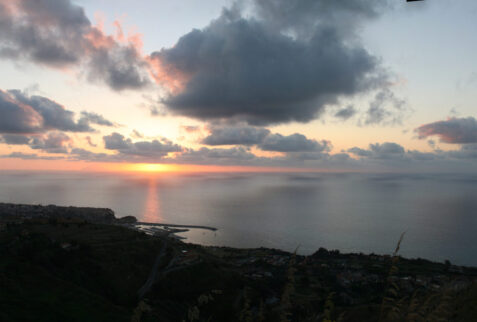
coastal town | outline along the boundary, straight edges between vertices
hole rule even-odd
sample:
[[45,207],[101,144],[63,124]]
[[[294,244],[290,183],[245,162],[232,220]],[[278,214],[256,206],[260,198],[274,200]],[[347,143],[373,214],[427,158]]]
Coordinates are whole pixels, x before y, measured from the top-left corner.
[[[389,321],[394,313],[397,322],[407,315],[422,317],[423,321],[437,314],[449,314],[453,321],[470,321],[469,317],[477,313],[476,296],[477,268],[457,266],[449,262],[437,263],[422,259],[406,259],[398,255],[356,254],[343,254],[338,251],[321,248],[309,256],[268,248],[246,249],[191,244],[178,238],[180,232],[189,229],[215,229],[210,227],[147,223],[140,223],[132,216],[117,218],[111,209],[84,208],[30,205],[0,204],[0,248],[2,273],[0,277],[3,287],[1,318],[8,320],[28,319],[28,312],[19,310],[17,305],[28,296],[33,296],[37,306],[47,311],[45,317],[68,315],[69,310],[81,309],[95,317],[88,320],[144,321],[277,321],[283,318],[289,321],[360,320],[374,321],[385,315]],[[94,301],[102,306],[101,310],[94,311]]]

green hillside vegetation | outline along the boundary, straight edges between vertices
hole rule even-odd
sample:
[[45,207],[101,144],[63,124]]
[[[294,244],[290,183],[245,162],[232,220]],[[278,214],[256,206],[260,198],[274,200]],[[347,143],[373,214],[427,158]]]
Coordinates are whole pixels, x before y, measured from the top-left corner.
[[272,249],[238,249],[222,247],[207,247],[185,243],[166,236],[153,236],[118,225],[54,220],[2,224],[0,234],[0,320],[5,321],[377,321],[439,321],[474,321],[477,316],[477,270],[445,263],[405,259],[398,256],[347,254],[321,249],[311,256],[302,256]]

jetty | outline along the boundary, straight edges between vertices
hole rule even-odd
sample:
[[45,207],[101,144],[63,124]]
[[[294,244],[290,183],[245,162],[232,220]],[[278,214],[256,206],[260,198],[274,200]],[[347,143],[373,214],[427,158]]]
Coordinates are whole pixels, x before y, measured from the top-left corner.
[[167,228],[169,227],[178,228],[197,229],[203,229],[213,231],[217,231],[217,228],[208,226],[198,225],[185,225],[173,224],[157,223],[141,222],[137,222],[133,224],[135,225],[150,226],[154,226]]

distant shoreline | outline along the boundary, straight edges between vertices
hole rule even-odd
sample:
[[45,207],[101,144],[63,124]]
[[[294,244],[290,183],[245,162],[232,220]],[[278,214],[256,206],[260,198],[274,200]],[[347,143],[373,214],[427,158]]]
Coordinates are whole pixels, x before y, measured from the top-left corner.
[[[270,248],[238,248],[185,243],[175,238],[174,233],[183,230],[166,226],[161,229],[150,226],[151,234],[141,232],[132,222],[136,219],[131,216],[117,219],[106,209],[0,204],[0,234],[3,271],[2,281],[6,287],[0,298],[6,305],[2,314],[10,320],[37,320],[37,316],[47,316],[49,321],[58,316],[77,318],[79,312],[85,312],[81,320],[116,321],[131,321],[130,316],[145,303],[150,320],[159,320],[167,316],[169,321],[182,321],[197,303],[207,297],[207,306],[200,307],[200,315],[214,321],[228,321],[230,316],[240,316],[244,306],[244,294],[252,294],[249,307],[263,308],[271,321],[279,320],[278,314],[289,294],[296,294],[291,304],[301,312],[303,307],[308,307],[307,315],[315,317],[322,313],[330,293],[338,314],[347,314],[347,321],[376,321],[383,306],[382,301],[392,291],[399,303],[428,303],[427,299],[439,299],[434,305],[438,307],[441,299],[452,299],[452,307],[461,308],[456,313],[476,317],[469,309],[477,297],[477,269],[419,259],[407,259],[399,256],[347,253],[321,248],[310,255],[301,255]],[[15,208],[22,214],[13,220]],[[455,321],[474,321],[466,318]],[[221,318],[215,319],[220,312]]]
[[[127,216],[119,218],[116,217],[114,211],[108,208],[100,208],[47,205],[46,206],[40,205],[18,204],[10,203],[0,203],[0,223],[19,223],[25,221],[41,222],[54,220],[64,222],[79,222],[83,221],[98,224],[104,224],[121,225],[151,234],[171,235],[176,238],[175,233],[185,232],[189,229],[203,229],[213,231],[219,230],[214,227],[202,225],[188,225],[161,223],[139,222],[135,216]],[[141,226],[151,226],[155,230],[149,230],[141,229]],[[185,229],[169,229],[171,228],[187,228]]]
[[[175,234],[189,231],[189,229],[203,229],[213,231],[219,230],[214,227],[202,225],[190,225],[159,223],[139,222],[135,216],[128,216],[117,218],[113,210],[108,208],[81,207],[48,205],[36,205],[26,204],[4,203],[0,203],[0,229],[7,224],[40,223],[76,224],[86,223],[121,226],[148,234],[160,237],[172,238],[177,240],[186,238]],[[223,247],[240,250],[246,250],[250,248],[219,246],[208,246],[197,244],[202,247]],[[366,254],[360,252],[359,255],[374,256],[387,258],[391,256],[387,254],[380,255],[372,253]],[[410,260],[423,260],[435,263],[443,263],[438,261],[421,258],[407,258]],[[477,266],[465,265],[455,265],[455,267],[477,268]],[[359,253],[348,252],[341,255],[355,255]],[[273,249],[271,248],[259,247],[263,249]],[[289,253],[288,251],[280,250],[278,251]],[[145,228],[140,226],[147,226],[152,228]]]

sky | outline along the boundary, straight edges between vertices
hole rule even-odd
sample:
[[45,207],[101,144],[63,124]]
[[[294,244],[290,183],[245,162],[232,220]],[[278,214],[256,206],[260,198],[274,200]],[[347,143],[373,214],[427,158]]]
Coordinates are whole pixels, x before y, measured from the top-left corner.
[[477,2],[470,0],[428,0],[416,2],[373,0],[285,0],[211,1],[45,0],[0,0],[0,169],[82,170],[123,170],[220,169],[267,171],[271,169],[302,171],[416,171],[475,172],[477,163],[477,120],[474,106],[477,98],[477,34]]

